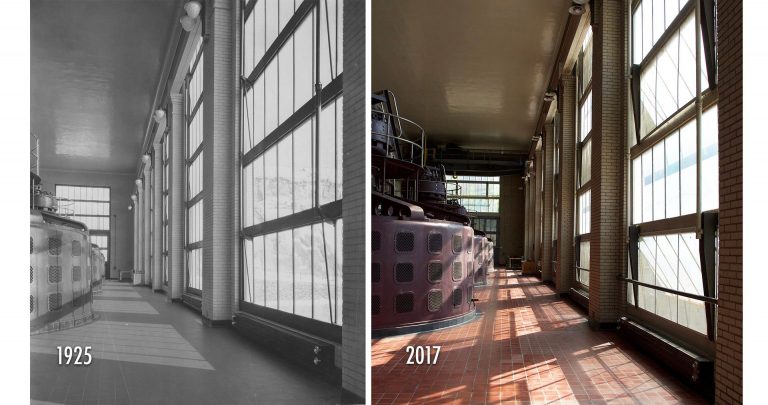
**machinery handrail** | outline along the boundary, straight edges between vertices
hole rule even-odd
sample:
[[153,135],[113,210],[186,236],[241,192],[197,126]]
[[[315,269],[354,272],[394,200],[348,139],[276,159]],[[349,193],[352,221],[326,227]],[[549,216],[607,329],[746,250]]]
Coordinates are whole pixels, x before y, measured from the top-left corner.
[[419,139],[418,143],[400,135],[393,135],[372,130],[372,135],[385,137],[387,141],[387,153],[389,150],[390,145],[397,145],[397,143],[403,141],[410,145],[411,150],[410,159],[401,159],[412,163],[416,163],[415,160],[414,148],[418,148],[418,162],[420,166],[424,167],[424,137],[425,131],[421,126],[413,121],[395,114],[382,111],[375,111],[375,113],[384,115],[390,118],[404,121],[416,127],[419,133],[418,137]]

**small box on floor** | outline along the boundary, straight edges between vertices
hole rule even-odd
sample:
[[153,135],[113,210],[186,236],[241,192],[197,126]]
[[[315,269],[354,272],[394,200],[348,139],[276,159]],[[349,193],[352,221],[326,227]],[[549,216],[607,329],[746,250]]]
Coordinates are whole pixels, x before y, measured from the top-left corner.
[[528,260],[523,263],[522,274],[525,275],[535,275],[537,272],[537,265],[535,261]]

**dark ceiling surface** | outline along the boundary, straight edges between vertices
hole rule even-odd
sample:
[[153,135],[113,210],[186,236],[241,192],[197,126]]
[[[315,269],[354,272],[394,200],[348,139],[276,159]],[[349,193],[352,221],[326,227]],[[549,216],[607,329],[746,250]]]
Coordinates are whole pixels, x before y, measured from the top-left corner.
[[534,134],[544,94],[568,17],[569,0],[483,0],[477,1],[455,0],[372,0],[372,90],[391,89],[396,95],[400,113],[424,127],[429,143],[454,143],[463,147],[486,149],[527,150],[531,138]]
[[41,166],[44,170],[62,170],[134,173],[136,165],[166,51],[176,18],[183,3],[178,0],[33,0],[30,5],[31,83],[30,130],[40,138]]

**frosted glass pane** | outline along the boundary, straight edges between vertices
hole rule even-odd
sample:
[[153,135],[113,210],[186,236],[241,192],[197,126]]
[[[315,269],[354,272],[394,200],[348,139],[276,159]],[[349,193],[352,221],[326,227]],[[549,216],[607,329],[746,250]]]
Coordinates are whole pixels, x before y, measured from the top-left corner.
[[641,72],[641,101],[640,110],[641,116],[640,129],[641,139],[649,133],[655,128],[657,123],[656,118],[656,107],[655,103],[656,95],[656,65],[655,60],[651,60],[646,68]]
[[657,122],[662,122],[675,113],[678,107],[677,93],[678,89],[678,36],[673,36],[667,43],[657,57],[657,111],[658,113]]
[[265,84],[265,135],[267,136],[277,127],[278,123],[278,78],[277,59],[273,59],[266,68],[264,76]]
[[259,224],[265,221],[265,191],[264,168],[264,156],[260,156],[253,162],[253,174],[254,184],[253,191],[254,211],[253,216],[254,220],[254,224]]
[[311,318],[312,316],[312,260],[311,229],[308,225],[304,227],[294,229],[293,234],[294,258],[295,279],[294,283],[295,305],[295,314]]
[[253,169],[252,171],[253,162],[243,169],[242,188],[243,226],[245,227],[253,225]]
[[[641,237],[639,243],[638,266],[638,281],[651,284],[655,284],[655,268],[656,242],[654,237]],[[655,290],[644,287],[639,287],[638,298],[638,303],[640,307],[651,312],[655,312]]]
[[329,53],[329,35],[327,31],[329,25],[326,24],[326,14],[328,10],[326,10],[326,1],[320,1],[320,60],[319,64],[320,68],[320,80],[323,86],[327,86],[330,82],[332,78],[331,73],[331,57]]
[[292,135],[289,134],[277,144],[278,153],[278,217],[286,216],[293,213],[293,182],[292,147]]
[[331,103],[321,110],[320,123],[320,205],[335,201],[335,191],[336,187],[335,182],[336,164],[335,137],[335,122],[336,116],[335,107],[335,103]]
[[266,1],[262,0],[258,0],[254,8],[255,26],[255,39],[254,43],[255,47],[254,54],[254,60],[257,64],[265,54],[266,47],[265,43],[266,27],[265,21],[266,15],[265,6],[266,8]]
[[666,217],[669,218],[679,216],[680,212],[680,175],[679,152],[679,135],[677,131],[664,140],[665,150],[666,178]]
[[701,132],[701,144],[702,176],[702,211],[717,209],[719,206],[719,173],[718,150],[718,118],[717,105],[702,114]]
[[666,0],[665,3],[666,8],[665,11],[665,27],[669,27],[679,12],[679,4],[678,0]]
[[278,309],[290,313],[294,313],[293,280],[293,239],[292,230],[278,232],[278,268],[277,268],[279,279],[279,302]]
[[642,162],[642,199],[643,197],[642,210],[643,214],[642,216],[643,222],[647,222],[653,220],[653,186],[652,159],[652,151],[648,150],[641,156]]
[[278,250],[277,243],[277,234],[269,234],[264,237],[265,243],[264,248],[265,266],[266,306],[272,308],[277,308],[278,300],[278,281],[277,277],[278,263],[278,258],[277,254]]
[[253,303],[259,305],[265,306],[265,294],[264,253],[264,236],[259,236],[254,238],[254,246],[252,262],[253,266],[252,278],[253,280],[253,292],[252,290]]
[[581,106],[580,136],[580,140],[584,140],[587,135],[591,132],[592,126],[592,93],[590,92]]
[[252,71],[255,64],[254,61],[254,15],[253,12],[245,22],[243,29],[243,75],[247,76]]
[[253,241],[248,239],[244,240],[243,264],[244,268],[243,277],[243,300],[246,302],[253,302],[252,290],[254,281],[252,273],[253,271]]
[[581,171],[581,186],[585,185],[591,178],[592,161],[591,160],[591,140],[583,144],[581,152],[582,155],[580,173]]
[[312,207],[313,195],[313,166],[312,141],[311,137],[312,133],[312,120],[308,120],[294,131],[293,137],[294,151],[294,202],[295,212],[300,212]]
[[703,294],[703,284],[699,256],[699,242],[695,237],[695,233],[685,233],[680,235],[679,256],[679,287],[680,291],[701,295]]
[[342,199],[343,195],[343,96],[338,96],[336,103],[336,177],[336,199]]
[[[580,243],[579,260],[579,267],[586,269],[590,269],[590,261],[591,253],[590,251],[591,245],[589,241],[584,241]],[[588,286],[589,284],[589,278],[590,272],[579,269],[579,280],[583,285]]]
[[293,72],[294,68],[293,57],[293,38],[289,38],[278,53],[279,69],[279,122],[282,123],[293,114],[294,108]]
[[678,297],[678,323],[705,335],[706,333],[706,319],[705,306],[704,302],[684,297]]
[[[664,31],[665,26],[664,11],[664,0],[652,0],[653,4],[653,43],[655,44],[660,38]],[[645,0],[644,2],[650,2],[649,0]]]
[[693,18],[688,18],[683,24],[680,30],[680,46],[679,50],[680,54],[679,60],[680,64],[679,74],[678,78],[679,82],[680,106],[684,105],[695,97],[696,82],[696,77],[695,38],[695,24]]
[[312,251],[313,263],[313,294],[314,310],[313,317],[318,320],[326,322],[330,322],[331,311],[333,306],[329,299],[328,290],[332,285],[328,279],[334,268],[329,267],[326,273],[326,265],[324,247],[328,253],[328,265],[332,266],[333,235],[333,227],[325,224],[325,238],[324,240],[322,224],[312,225],[313,247]]
[[343,291],[343,219],[338,219],[335,224],[336,236],[335,240],[336,242],[335,250],[336,254],[335,258],[336,260],[336,288],[335,299],[336,303],[335,312],[334,323],[338,325],[342,325]]
[[[656,285],[677,290],[677,277],[678,259],[677,255],[678,245],[678,238],[677,234],[658,236],[656,239],[658,244],[657,248],[656,267]],[[677,321],[677,302],[676,295],[666,293],[660,291],[656,291],[656,314],[673,321]]]
[[265,165],[264,169],[265,193],[265,212],[264,217],[266,222],[277,218],[278,197],[277,182],[277,156],[276,147],[272,146],[264,155],[264,161]]
[[654,146],[652,150],[653,154],[653,220],[665,219],[665,207],[666,203],[665,198],[665,162],[664,143],[662,142]]
[[264,0],[266,3],[266,47],[269,48],[272,44],[276,38],[278,33],[279,16],[278,7],[278,0]]
[[643,16],[642,22],[643,26],[642,30],[643,42],[643,57],[648,54],[653,44],[653,24],[652,1],[642,1],[640,6],[642,10]]
[[282,31],[285,26],[292,16],[294,12],[294,5],[292,0],[279,0],[279,31]]
[[[336,8],[337,12],[337,23],[336,50],[337,62],[335,66],[335,72],[337,76],[344,70],[343,65],[343,22],[343,0],[337,0],[337,6]],[[339,321],[338,324],[342,324]]]
[[295,73],[295,93],[294,108],[296,110],[307,102],[313,96],[313,42],[312,21],[310,17],[306,17],[299,26],[294,34],[295,46],[294,65]]
[[696,212],[696,135],[695,120],[692,120],[680,129],[681,180],[681,215],[684,215]]
[[257,145],[265,136],[265,115],[264,94],[265,88],[264,81],[264,77],[262,74],[256,81],[254,85],[254,90],[252,94],[253,99],[248,101],[253,107],[253,112],[251,116],[251,123],[253,130],[253,146]]

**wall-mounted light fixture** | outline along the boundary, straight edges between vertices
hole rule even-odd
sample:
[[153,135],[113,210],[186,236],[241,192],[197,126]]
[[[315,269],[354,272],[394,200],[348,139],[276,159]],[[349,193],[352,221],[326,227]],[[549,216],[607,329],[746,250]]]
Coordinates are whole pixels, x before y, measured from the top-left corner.
[[572,4],[569,8],[569,10],[568,10],[570,14],[578,16],[584,14],[586,11],[586,4],[587,4],[589,0],[572,0]]
[[184,8],[186,15],[180,18],[180,20],[182,27],[186,32],[190,32],[194,28],[196,20],[199,16],[202,8],[202,4],[198,1],[195,0],[185,3]]
[[142,162],[146,164],[150,160],[151,156],[149,154],[145,154],[143,155],[142,156]]
[[166,113],[164,109],[158,108],[154,113],[153,117],[156,123],[160,123],[165,119],[166,115]]
[[129,205],[128,208],[129,211],[132,211],[133,207],[132,205]]
[[552,91],[547,91],[544,96],[544,101],[547,102],[552,102],[554,101],[556,97],[556,93]]
[[142,179],[137,179],[136,178],[135,183],[137,187],[141,187],[142,185]]

